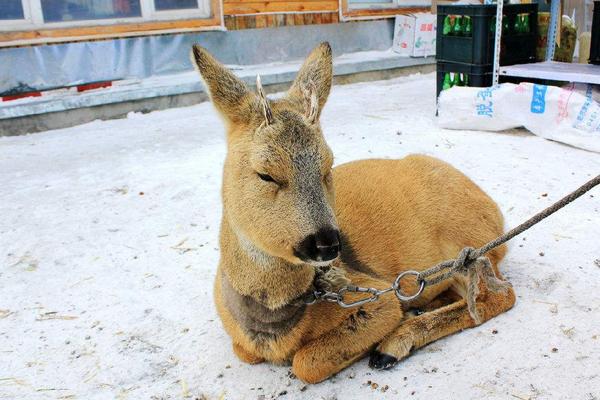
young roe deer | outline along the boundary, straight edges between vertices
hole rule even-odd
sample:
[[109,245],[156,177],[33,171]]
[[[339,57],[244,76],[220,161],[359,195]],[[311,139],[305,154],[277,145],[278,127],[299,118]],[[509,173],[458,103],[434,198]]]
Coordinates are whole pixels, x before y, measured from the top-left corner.
[[[224,166],[222,191],[223,213],[220,235],[221,256],[215,283],[214,296],[218,312],[226,330],[232,339],[233,350],[240,359],[251,364],[267,361],[281,363],[291,362],[294,374],[305,382],[315,383],[323,380],[371,352],[370,366],[378,369],[389,368],[414,350],[438,339],[485,321],[511,308],[516,298],[512,288],[497,292],[490,291],[481,279],[476,305],[476,318],[469,312],[465,298],[469,282],[462,274],[427,288],[418,299],[403,305],[391,294],[357,308],[346,309],[325,301],[308,306],[301,300],[319,284],[339,288],[349,282],[357,286],[381,288],[389,287],[399,273],[411,269],[421,270],[457,255],[466,246],[479,247],[503,232],[503,218],[496,204],[470,179],[445,162],[424,155],[411,155],[399,160],[374,159],[352,162],[332,168],[333,156],[322,134],[319,118],[328,97],[332,82],[332,54],[329,44],[323,43],[311,52],[286,95],[276,100],[267,99],[258,80],[256,93],[197,44],[193,47],[192,59],[200,73],[214,105],[225,121],[227,132],[227,154]],[[497,265],[507,250],[501,247],[488,254],[496,274],[500,278]],[[404,293],[417,291],[417,282],[408,280],[402,282]],[[406,312],[412,307],[429,310],[416,316]]]

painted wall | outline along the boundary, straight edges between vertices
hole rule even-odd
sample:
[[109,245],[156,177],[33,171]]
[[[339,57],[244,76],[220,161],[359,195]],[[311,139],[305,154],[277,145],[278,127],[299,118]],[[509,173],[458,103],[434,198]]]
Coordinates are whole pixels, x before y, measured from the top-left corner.
[[390,49],[393,37],[393,20],[378,20],[335,24],[304,26],[287,26],[275,28],[242,30],[222,32],[218,31],[130,38],[124,39],[0,49],[0,94],[19,93],[36,90],[42,90],[99,81],[127,79],[140,79],[161,75],[166,75],[193,70],[188,55],[192,44],[199,42],[226,64],[247,65],[301,59],[317,44],[326,40],[330,42],[335,54],[361,51]]

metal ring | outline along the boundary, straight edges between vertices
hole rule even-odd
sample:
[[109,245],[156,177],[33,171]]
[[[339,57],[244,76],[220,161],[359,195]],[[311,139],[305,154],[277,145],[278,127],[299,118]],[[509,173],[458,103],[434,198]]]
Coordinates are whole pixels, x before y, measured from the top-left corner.
[[400,282],[405,276],[409,275],[413,275],[417,277],[419,276],[419,271],[410,270],[409,271],[405,271],[400,274],[395,280],[393,285],[395,293],[397,297],[400,301],[409,301],[415,299],[421,295],[425,287],[425,281],[420,281],[420,286],[418,290],[415,294],[406,296],[402,294],[400,286]]

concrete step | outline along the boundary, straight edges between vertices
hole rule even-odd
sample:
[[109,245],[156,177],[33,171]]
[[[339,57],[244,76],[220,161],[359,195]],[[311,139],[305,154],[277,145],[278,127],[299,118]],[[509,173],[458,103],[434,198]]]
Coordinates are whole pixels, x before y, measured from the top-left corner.
[[[25,98],[8,102],[0,103],[0,136],[10,136],[72,126],[98,119],[121,118],[131,111],[148,112],[161,109],[191,105],[208,100],[196,70],[182,73],[154,77],[138,80],[115,81],[111,87],[80,92],[64,90],[50,91],[40,97]],[[422,58],[413,58],[401,57],[390,50],[347,53],[334,58],[334,83],[338,84],[369,80],[383,79],[420,71],[427,72],[434,70],[435,61],[434,57]],[[252,65],[228,65],[237,75],[250,85],[255,84],[257,74],[261,75],[262,82],[268,92],[284,91],[293,80],[303,60],[286,62]]]

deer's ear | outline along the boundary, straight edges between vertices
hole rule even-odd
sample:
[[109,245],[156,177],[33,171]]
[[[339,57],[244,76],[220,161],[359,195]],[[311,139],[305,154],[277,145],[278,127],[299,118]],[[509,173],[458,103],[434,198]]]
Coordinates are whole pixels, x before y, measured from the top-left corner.
[[288,98],[301,106],[306,116],[310,122],[316,122],[327,100],[331,88],[332,80],[332,52],[329,43],[324,42],[314,49],[306,59],[288,93]]
[[255,99],[255,95],[251,92],[245,83],[237,77],[214,58],[207,50],[196,44],[193,46],[191,54],[192,62],[199,72],[213,104],[226,121],[230,123],[242,123],[248,121],[252,118]]

